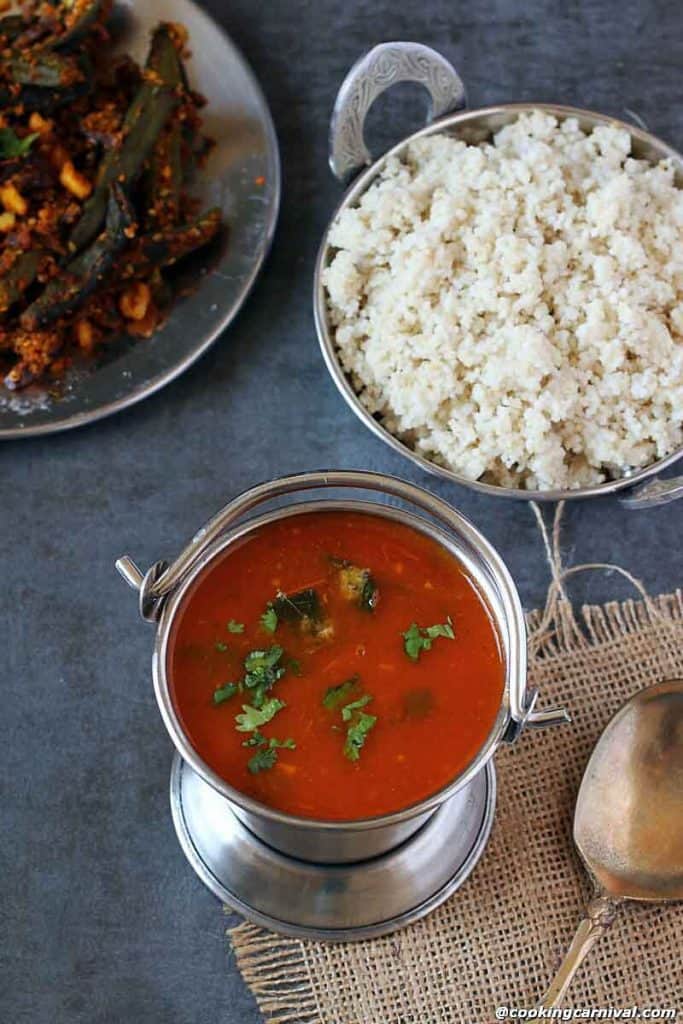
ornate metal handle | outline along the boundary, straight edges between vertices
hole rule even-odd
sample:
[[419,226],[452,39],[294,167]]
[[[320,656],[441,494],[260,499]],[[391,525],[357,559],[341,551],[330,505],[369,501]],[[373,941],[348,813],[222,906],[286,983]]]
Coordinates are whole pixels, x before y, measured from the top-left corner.
[[330,130],[329,159],[331,169],[340,180],[344,180],[365,165],[372,163],[372,157],[364,141],[364,125],[367,114],[374,100],[388,88],[399,82],[415,82],[425,87],[430,94],[431,104],[428,121],[466,106],[466,94],[463,82],[450,63],[436,51],[424,45],[410,42],[388,42],[376,46],[358,60],[348,73],[338,93],[333,111]]
[[668,479],[655,478],[637,487],[628,495],[619,499],[621,504],[627,509],[635,510],[667,504],[683,496],[683,477],[676,477]]
[[610,927],[615,917],[619,902],[603,895],[597,895],[587,906],[585,915],[578,927],[570,947],[550,986],[541,1001],[538,1008],[551,1008],[559,1005],[580,965],[596,943]]

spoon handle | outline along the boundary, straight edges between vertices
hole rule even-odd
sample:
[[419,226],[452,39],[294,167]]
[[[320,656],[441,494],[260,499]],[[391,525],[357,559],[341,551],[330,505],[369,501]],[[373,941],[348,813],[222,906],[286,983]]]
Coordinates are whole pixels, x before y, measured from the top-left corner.
[[538,1008],[551,1008],[559,1005],[580,965],[595,944],[609,928],[615,917],[619,902],[602,895],[596,895],[586,907],[585,915],[577,929],[570,947],[550,986],[541,1001]]

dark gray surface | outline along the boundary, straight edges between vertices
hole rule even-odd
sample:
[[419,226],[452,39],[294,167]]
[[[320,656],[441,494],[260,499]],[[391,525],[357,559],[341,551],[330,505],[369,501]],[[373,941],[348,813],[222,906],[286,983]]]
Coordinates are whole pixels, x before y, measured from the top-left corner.
[[[0,1019],[15,1024],[254,1024],[260,1018],[227,953],[224,913],[185,864],[172,831],[167,795],[171,748],[154,704],[150,679],[151,628],[138,621],[134,596],[114,574],[113,559],[127,550],[144,564],[173,553],[213,511],[246,485],[283,472],[331,466],[383,469],[424,481],[471,516],[506,556],[528,607],[541,603],[548,579],[532,514],[526,505],[499,502],[425,480],[366,433],[337,396],[325,373],[314,335],[310,297],[314,248],[339,193],[325,166],[328,116],[339,80],[362,49],[385,38],[413,38],[437,47],[455,62],[468,84],[471,105],[504,100],[539,99],[588,106],[617,114],[630,106],[667,140],[683,146],[680,76],[683,63],[683,19],[679,0],[485,0],[467,5],[438,0],[412,5],[391,2],[216,0],[209,4],[250,58],[269,96],[281,141],[285,178],[284,207],[273,254],[252,299],[228,335],[187,375],[150,401],[116,418],[72,434],[3,446],[2,500],[5,541],[2,603],[5,661],[0,739]],[[680,584],[679,506],[628,514],[609,499],[570,507],[563,540],[567,559],[616,561],[642,577],[652,593]],[[372,122],[387,140],[419,122],[421,106],[407,90],[385,104]],[[571,590],[577,599],[597,601],[629,593],[616,578],[579,579]]]

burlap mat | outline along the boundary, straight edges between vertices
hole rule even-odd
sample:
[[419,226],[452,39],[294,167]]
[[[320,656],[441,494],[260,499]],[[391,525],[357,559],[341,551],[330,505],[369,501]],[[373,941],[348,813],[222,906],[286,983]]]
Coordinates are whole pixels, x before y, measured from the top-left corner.
[[[558,607],[553,627],[533,649],[529,681],[540,688],[543,703],[565,702],[572,712],[573,725],[524,736],[516,746],[502,749],[497,756],[498,803],[493,834],[480,864],[461,890],[427,918],[399,933],[358,944],[334,945],[283,938],[246,923],[230,932],[239,968],[269,1023],[299,1024],[484,1024],[500,1003],[529,1008],[543,992],[570,941],[590,889],[570,840],[575,796],[589,753],[608,719],[631,693],[666,677],[683,677],[683,596],[680,592],[653,600],[584,608],[578,622],[566,601]],[[581,970],[567,996],[575,1007],[678,1006],[683,1002],[683,907],[627,906]],[[538,626],[540,613],[530,614],[529,626]]]

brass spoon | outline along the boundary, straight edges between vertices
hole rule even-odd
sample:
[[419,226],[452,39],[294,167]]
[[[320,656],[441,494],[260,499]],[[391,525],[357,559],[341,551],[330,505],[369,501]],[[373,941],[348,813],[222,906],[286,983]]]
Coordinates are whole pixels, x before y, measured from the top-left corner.
[[621,903],[626,900],[649,901],[683,900],[683,679],[665,681],[642,690],[626,702],[607,725],[589,760],[578,794],[574,822],[574,842],[595,885],[595,893],[577,930],[567,954],[538,1008],[557,1007],[584,958],[611,924]]

